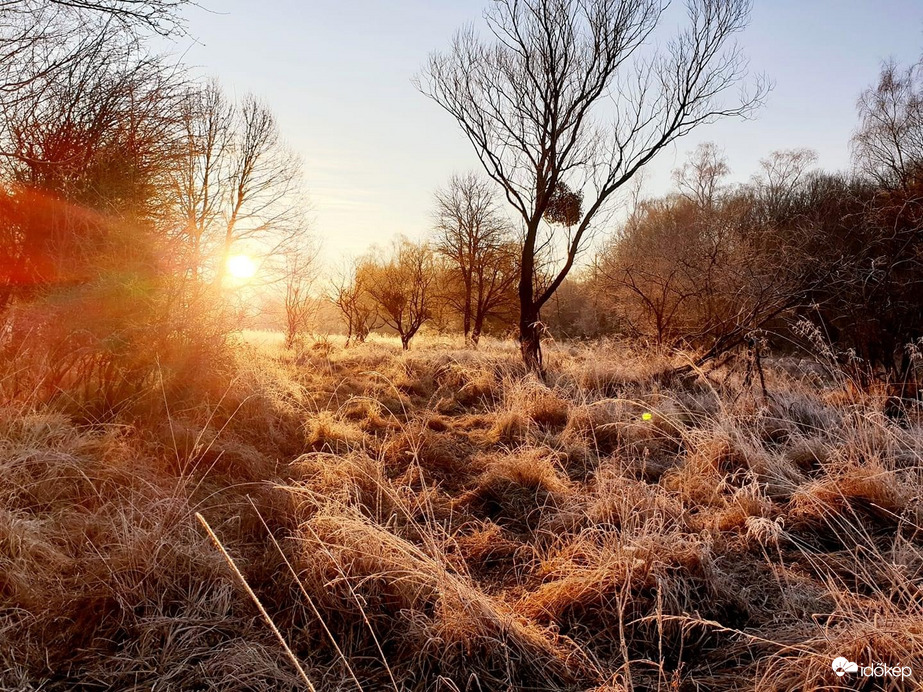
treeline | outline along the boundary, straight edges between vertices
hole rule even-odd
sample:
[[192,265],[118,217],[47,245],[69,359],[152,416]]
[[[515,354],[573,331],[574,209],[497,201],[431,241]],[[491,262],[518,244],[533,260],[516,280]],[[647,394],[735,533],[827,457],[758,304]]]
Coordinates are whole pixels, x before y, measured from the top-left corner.
[[181,1],[155,2],[16,2],[1,7],[3,52],[0,61],[0,201],[0,320],[2,324],[3,390],[11,397],[25,392],[43,398],[81,391],[108,410],[119,406],[156,381],[178,386],[209,368],[230,327],[235,306],[227,300],[228,258],[241,251],[261,264],[261,280],[281,282],[291,258],[310,247],[303,209],[299,160],[286,148],[271,110],[255,96],[231,99],[217,82],[195,79],[180,63],[151,53],[144,36],[183,31],[177,12]]
[[[898,176],[886,175],[880,164],[857,145],[858,168],[850,173],[833,174],[809,170],[816,157],[808,150],[779,151],[762,161],[759,173],[747,185],[725,185],[728,168],[717,147],[705,144],[676,175],[677,191],[665,198],[641,202],[617,236],[600,253],[584,289],[596,292],[604,310],[616,317],[623,332],[661,346],[693,348],[703,362],[757,339],[770,339],[779,347],[803,342],[805,336],[818,335],[841,359],[895,376],[909,374],[915,343],[923,333],[923,184],[918,167]],[[866,134],[870,124],[866,116],[860,134]]]
[[[674,174],[674,191],[661,198],[635,198],[628,216],[577,273],[563,281],[539,315],[542,331],[553,338],[590,338],[617,334],[664,348],[691,348],[703,363],[746,345],[752,348],[768,341],[781,349],[811,342],[867,373],[882,372],[893,378],[908,376],[919,353],[923,324],[923,66],[900,67],[889,63],[877,84],[862,95],[853,146],[854,170],[831,174],[815,169],[816,155],[808,149],[777,151],[765,158],[747,183],[732,185],[725,155],[716,144],[701,144]],[[348,338],[362,341],[371,330],[389,328],[400,335],[405,348],[422,325],[438,331],[460,331],[475,345],[483,332],[508,335],[515,326],[522,240],[520,230],[505,219],[489,181],[470,175],[453,178],[447,188],[436,194],[436,224],[431,238],[423,244],[402,240],[389,251],[363,257],[337,280],[330,298],[342,313]],[[562,186],[542,221],[549,227],[571,228],[582,219],[582,197]],[[557,248],[552,239],[539,249],[534,291],[542,291],[548,280],[541,267],[553,264]]]
[[440,332],[460,331],[468,342],[477,345],[482,333],[507,331],[516,312],[512,293],[518,274],[518,243],[511,223],[503,217],[489,182],[470,174],[452,178],[447,188],[436,192],[435,231],[428,242],[413,242],[404,238],[398,239],[389,251],[377,250],[347,266],[332,282],[330,299],[342,315],[348,342],[364,340],[372,330],[386,328],[398,334],[405,349],[422,326],[427,323]]

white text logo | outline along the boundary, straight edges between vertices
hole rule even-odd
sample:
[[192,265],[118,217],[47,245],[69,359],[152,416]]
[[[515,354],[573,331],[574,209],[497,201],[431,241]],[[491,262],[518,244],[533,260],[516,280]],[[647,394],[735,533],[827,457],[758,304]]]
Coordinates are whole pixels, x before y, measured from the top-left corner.
[[838,677],[842,677],[848,673],[857,673],[863,677],[872,677],[877,678],[888,677],[899,678],[903,679],[912,676],[912,669],[908,666],[891,666],[881,663],[865,666],[860,666],[844,657],[837,657],[832,662],[832,669]]

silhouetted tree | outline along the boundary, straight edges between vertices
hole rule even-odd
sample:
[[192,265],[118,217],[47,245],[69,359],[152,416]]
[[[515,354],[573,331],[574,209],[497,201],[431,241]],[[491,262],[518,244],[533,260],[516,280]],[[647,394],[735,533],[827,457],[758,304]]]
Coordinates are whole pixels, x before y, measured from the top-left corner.
[[282,142],[275,119],[268,107],[252,96],[247,96],[238,104],[230,103],[216,82],[189,90],[183,104],[181,122],[182,157],[177,164],[172,186],[182,223],[178,233],[188,254],[188,264],[191,275],[196,279],[204,267],[210,267],[212,284],[220,287],[226,273],[226,263],[234,245],[247,240],[250,247],[261,249],[265,256],[284,250],[286,244],[295,240],[304,229],[300,162]]
[[168,33],[182,27],[178,12],[182,7],[189,4],[189,0],[5,0],[1,12],[31,16],[39,26],[50,21],[56,13],[69,13],[85,17],[95,14],[114,19],[120,24],[150,30],[162,34]]
[[[745,62],[728,40],[745,26],[751,9],[748,0],[689,0],[690,26],[655,57],[634,59],[640,46],[646,42],[662,17],[664,7],[658,0],[495,0],[485,16],[492,39],[484,40],[471,28],[458,33],[449,52],[432,55],[417,86],[456,119],[490,176],[499,184],[524,224],[519,277],[520,339],[523,360],[530,369],[541,370],[539,312],[567,275],[595,223],[601,219],[613,195],[666,146],[699,125],[723,116],[746,115],[757,105],[761,91],[731,106],[720,103],[720,97],[744,77]],[[545,243],[538,237],[561,184],[583,197],[582,219],[561,234],[562,260],[541,291],[536,291],[537,255]],[[607,101],[615,110],[614,127],[599,126],[595,115]]]
[[190,0],[6,0],[0,4],[0,98],[8,102],[17,99],[23,89],[54,85],[62,74],[106,51],[116,44],[135,44],[144,34],[153,33],[167,35],[184,32],[180,11]]

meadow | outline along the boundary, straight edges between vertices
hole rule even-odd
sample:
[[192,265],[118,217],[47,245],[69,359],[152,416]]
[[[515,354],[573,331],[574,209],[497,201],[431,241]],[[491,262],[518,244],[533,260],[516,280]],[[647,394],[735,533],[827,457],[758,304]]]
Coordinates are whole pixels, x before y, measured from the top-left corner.
[[647,692],[923,689],[923,73],[915,3],[755,3],[751,0],[530,0],[227,3],[190,0],[3,0],[0,4],[0,691]]
[[911,689],[923,672],[923,416],[917,403],[894,405],[885,391],[858,387],[824,359],[779,358],[765,362],[766,394],[733,362],[707,372],[690,367],[683,353],[645,350],[617,341],[547,344],[545,380],[525,372],[516,343],[485,339],[475,351],[450,338],[420,337],[409,352],[384,336],[347,348],[333,336],[286,350],[277,338],[249,335],[183,385],[153,386],[112,419],[96,420],[78,394],[49,402],[7,397],[0,419],[0,688],[23,690],[400,690],[404,691],[833,689],[844,683],[831,669],[832,659],[913,667],[911,680],[850,678],[850,689]]

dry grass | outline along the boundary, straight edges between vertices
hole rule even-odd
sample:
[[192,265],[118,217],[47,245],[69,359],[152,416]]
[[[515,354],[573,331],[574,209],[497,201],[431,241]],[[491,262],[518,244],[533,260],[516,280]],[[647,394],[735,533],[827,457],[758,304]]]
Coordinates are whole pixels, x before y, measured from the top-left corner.
[[[571,690],[834,689],[833,658],[913,667],[916,682],[923,673],[923,427],[912,403],[900,418],[886,415],[886,396],[849,391],[783,363],[767,372],[771,400],[742,387],[740,374],[728,370],[672,382],[664,376],[671,358],[613,344],[550,347],[546,382],[523,375],[514,344],[488,343],[471,352],[443,339],[405,353],[384,338],[346,350],[333,342],[292,353],[266,338],[244,346],[193,395],[177,399],[157,389],[112,419],[90,420],[68,400],[39,405],[20,395],[0,411],[0,682],[2,689],[304,689],[304,679],[257,609],[262,607],[318,690],[421,690]],[[254,601],[194,519],[202,513],[253,591]],[[881,689],[888,682],[848,679],[856,689]]]

